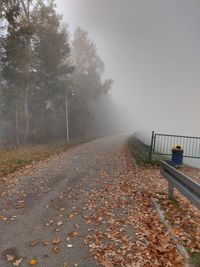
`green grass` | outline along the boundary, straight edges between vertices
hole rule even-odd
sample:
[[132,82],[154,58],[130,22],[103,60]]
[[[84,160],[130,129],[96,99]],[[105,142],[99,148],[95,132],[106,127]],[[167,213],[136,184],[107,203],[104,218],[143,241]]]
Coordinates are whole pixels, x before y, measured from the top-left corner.
[[[169,219],[169,221],[172,226],[173,227],[177,225],[178,224],[174,223],[174,213],[175,213],[181,217],[179,218],[183,218],[188,215],[188,211],[181,206],[180,202],[176,199],[167,200],[168,202],[167,206],[168,208],[166,211],[166,203],[163,204],[161,199],[159,202],[162,209],[163,210],[165,211],[165,216],[168,221]],[[200,267],[200,252],[193,252],[190,250],[192,249],[187,247],[187,240],[185,240],[184,243],[184,245],[186,248],[190,257],[191,261],[195,267]],[[189,239],[191,239],[193,238],[191,237],[196,235],[196,228],[195,224],[189,223],[185,225],[184,224],[183,229],[184,231],[189,234]],[[171,206],[170,209],[169,210],[169,206]],[[172,207],[171,205],[172,205],[174,206]]]
[[155,166],[160,166],[160,161],[163,160],[169,160],[169,158],[163,156],[157,155],[152,155],[152,159],[150,163],[149,158],[149,151],[143,147],[139,141],[134,137],[133,136],[129,138],[128,143],[129,148],[137,164],[140,165],[149,164]]
[[200,252],[192,252],[190,248],[187,248],[188,253],[190,256],[191,260],[195,267],[200,267]]

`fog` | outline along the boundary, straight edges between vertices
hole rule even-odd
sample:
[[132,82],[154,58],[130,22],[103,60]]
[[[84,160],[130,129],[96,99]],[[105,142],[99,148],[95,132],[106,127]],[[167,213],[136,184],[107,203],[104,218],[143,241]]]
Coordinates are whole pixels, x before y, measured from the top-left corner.
[[125,112],[126,116],[127,127],[132,131],[144,129],[155,130],[161,132],[175,134],[200,135],[200,127],[198,121],[200,92],[199,88],[200,84],[199,74],[200,68],[200,36],[199,32],[200,18],[200,1],[172,0],[166,1],[154,0],[150,1],[146,0],[134,1],[136,0],[126,0],[122,1],[116,0],[57,0],[58,10],[63,14],[65,22],[68,23],[71,33],[78,25],[87,30],[90,36],[95,42],[99,53],[105,63],[106,69],[105,76],[111,77],[114,81],[114,85],[111,94],[112,98],[120,107],[120,113]]
[[199,32],[200,18],[200,2],[195,0],[190,1],[182,0],[170,1],[150,0],[77,0],[33,1],[25,7],[21,1],[8,4],[7,0],[2,0],[0,7],[0,42],[1,55],[0,62],[0,114],[1,118],[0,137],[3,142],[21,145],[31,142],[45,142],[49,140],[63,138],[78,138],[82,136],[110,134],[117,133],[136,133],[149,144],[152,130],[161,133],[200,136],[200,129],[198,117],[199,112],[200,86],[199,72],[200,68],[200,36]]

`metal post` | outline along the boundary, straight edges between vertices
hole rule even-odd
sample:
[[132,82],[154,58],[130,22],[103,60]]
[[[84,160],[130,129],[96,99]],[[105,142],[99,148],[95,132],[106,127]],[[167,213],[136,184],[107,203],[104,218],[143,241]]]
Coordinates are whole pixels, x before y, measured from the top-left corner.
[[153,147],[154,137],[154,131],[152,131],[151,144],[149,154],[149,162],[151,163],[153,151]]
[[67,93],[67,89],[66,91],[66,124],[67,138],[67,142],[69,145],[69,123],[68,108],[68,104]]
[[169,199],[173,199],[174,197],[174,187],[172,182],[168,181],[168,197]]

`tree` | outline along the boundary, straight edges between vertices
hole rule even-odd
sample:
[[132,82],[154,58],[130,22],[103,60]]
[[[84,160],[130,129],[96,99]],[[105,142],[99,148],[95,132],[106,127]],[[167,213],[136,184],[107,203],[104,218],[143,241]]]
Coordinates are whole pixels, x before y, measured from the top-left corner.
[[1,25],[4,31],[1,37],[0,50],[1,54],[0,63],[1,72],[0,111],[1,120],[7,133],[7,142],[19,145],[29,142],[45,142],[50,139],[64,137],[68,136],[68,109],[69,113],[70,135],[74,137],[82,135],[90,134],[91,128],[96,116],[95,107],[102,95],[107,96],[113,82],[112,80],[103,80],[102,75],[104,72],[104,63],[98,55],[96,49],[96,45],[90,39],[87,32],[79,28],[76,30],[72,44],[72,54],[71,52],[67,28],[62,22],[62,18],[56,11],[56,7],[54,1],[31,0],[2,0],[0,10]]
[[[63,125],[65,121],[65,102],[64,98],[68,80],[68,74],[73,71],[72,66],[68,63],[67,59],[70,55],[70,49],[66,27],[62,26],[61,21],[61,17],[55,12],[57,11],[53,0],[50,4],[46,4],[42,1],[27,1],[25,6],[24,1],[20,0],[19,8],[21,9],[16,18],[7,20],[7,28],[6,33],[1,51],[3,51],[1,62],[2,62],[2,71],[4,83],[3,93],[4,103],[4,119],[10,126],[10,132],[15,133],[15,143],[19,144],[34,140],[37,141],[51,136],[51,133],[56,136],[66,129]],[[56,126],[54,132],[51,126],[54,122]]]
[[[57,15],[55,10],[55,6],[52,0],[50,5],[47,6],[40,2],[40,7],[38,11],[35,15],[36,27],[34,39],[34,50],[33,52],[35,60],[34,64],[34,68],[36,75],[35,79],[38,90],[37,94],[39,97],[38,102],[40,102],[40,122],[41,134],[45,139],[50,133],[55,134],[56,128],[58,133],[63,133],[65,128],[65,92],[68,85],[68,76],[73,70],[73,66],[69,63],[68,59],[70,56],[70,47],[68,39],[67,27],[61,24],[61,16]],[[52,122],[55,126],[54,133],[51,128]]]
[[73,132],[77,132],[81,134],[87,134],[94,119],[94,107],[96,103],[102,94],[107,94],[111,88],[112,84],[112,80],[102,81],[102,75],[104,72],[104,64],[100,57],[98,56],[95,43],[89,39],[88,33],[79,28],[75,31],[74,38],[72,45],[72,53],[75,60],[75,70],[72,76],[73,85],[75,93],[76,98],[74,98],[70,106],[70,110],[72,110],[71,120],[77,122],[74,123]]

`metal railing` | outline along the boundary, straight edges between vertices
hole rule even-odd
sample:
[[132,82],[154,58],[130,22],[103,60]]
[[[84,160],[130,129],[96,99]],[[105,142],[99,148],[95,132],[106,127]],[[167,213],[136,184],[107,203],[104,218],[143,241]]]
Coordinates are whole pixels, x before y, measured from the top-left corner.
[[190,178],[178,171],[166,162],[165,161],[161,161],[161,174],[167,179],[168,183],[168,197],[171,199],[175,198],[174,197],[174,187],[183,195],[193,204],[199,209],[200,209],[200,184],[199,184],[195,182]]
[[184,150],[184,157],[191,158],[196,158],[200,159],[200,137],[185,136],[177,135],[161,134],[155,133],[153,130],[152,135],[149,156],[151,162],[152,155],[155,154],[160,155],[171,156],[171,150],[173,146],[173,145],[178,144],[182,146]]

